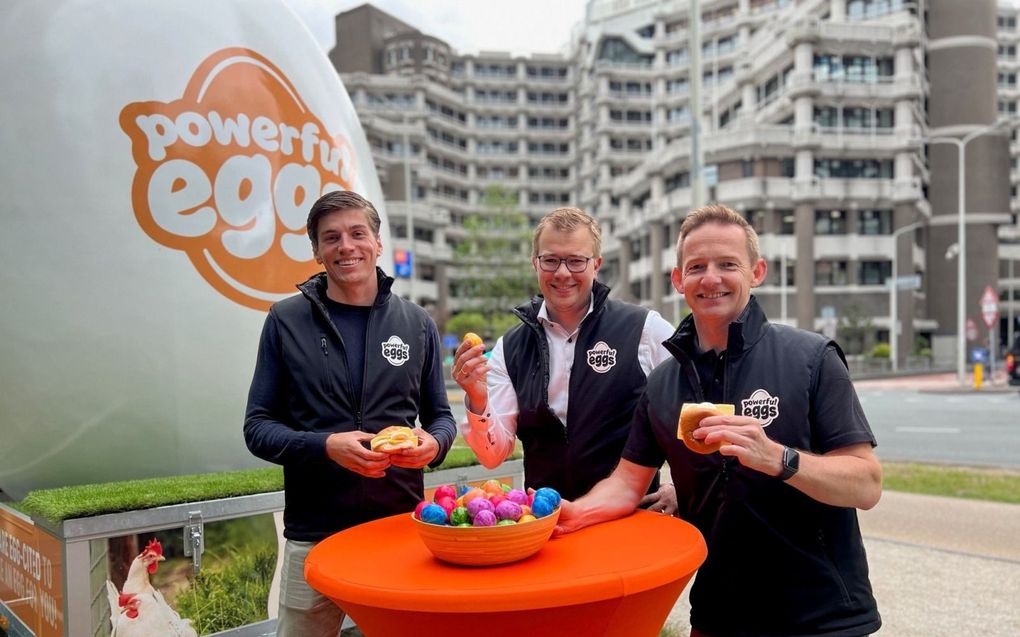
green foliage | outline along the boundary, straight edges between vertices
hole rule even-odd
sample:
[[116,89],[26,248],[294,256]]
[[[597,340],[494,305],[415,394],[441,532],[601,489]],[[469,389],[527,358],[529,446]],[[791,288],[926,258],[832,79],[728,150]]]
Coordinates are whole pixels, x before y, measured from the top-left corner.
[[186,502],[199,501],[283,490],[282,467],[256,469],[205,474],[176,476],[108,483],[71,486],[30,492],[22,502],[23,509],[30,514],[54,521],[94,515],[150,508]]
[[[479,314],[484,318],[485,326],[480,329],[462,331],[475,331],[487,339],[493,339],[502,334],[506,325],[513,325],[506,317],[511,308],[533,296],[537,291],[537,280],[530,261],[532,231],[526,216],[517,210],[517,195],[499,186],[491,186],[485,191],[482,213],[467,216],[463,224],[467,237],[455,247],[459,273],[456,294],[462,305],[470,312]],[[458,317],[453,317],[447,323],[447,332],[461,334],[449,325]]]
[[856,302],[851,302],[844,307],[840,316],[837,330],[837,338],[842,348],[847,355],[861,355],[867,350],[873,329],[872,318],[864,309],[862,305]]
[[189,588],[176,596],[176,607],[181,616],[191,619],[197,632],[202,635],[220,632],[267,619],[267,601],[276,561],[275,551],[246,551],[231,548],[228,555],[221,556],[218,567],[205,569],[196,577]]
[[874,345],[869,354],[871,358],[889,359],[891,356],[891,346],[887,343],[881,342]]
[[487,326],[487,321],[484,315],[478,312],[462,312],[447,320],[445,328],[446,333],[453,334],[462,339],[466,332],[474,332],[480,335],[484,333]]
[[914,349],[915,355],[931,358],[933,354],[930,344],[930,340],[924,336],[919,335],[915,338]]
[[893,463],[883,462],[883,487],[888,490],[1020,504],[1020,472],[1002,469],[953,467],[910,463]]

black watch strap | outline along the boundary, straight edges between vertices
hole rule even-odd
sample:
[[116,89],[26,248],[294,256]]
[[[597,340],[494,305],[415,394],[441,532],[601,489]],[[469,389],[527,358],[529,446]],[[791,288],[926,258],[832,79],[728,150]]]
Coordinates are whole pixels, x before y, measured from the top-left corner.
[[791,447],[785,446],[783,450],[782,459],[782,470],[779,476],[781,480],[785,481],[790,479],[798,472],[800,457],[799,452]]

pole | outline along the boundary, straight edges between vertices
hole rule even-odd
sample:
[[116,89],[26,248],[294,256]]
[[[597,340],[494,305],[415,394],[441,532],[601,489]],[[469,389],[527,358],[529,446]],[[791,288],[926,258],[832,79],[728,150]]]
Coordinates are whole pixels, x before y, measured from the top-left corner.
[[890,346],[891,368],[893,372],[898,371],[899,324],[898,313],[898,242],[900,235],[913,230],[920,226],[922,222],[914,222],[895,230],[892,234],[893,243],[890,284]]
[[1014,120],[1000,119],[993,123],[973,131],[959,139],[951,137],[938,137],[926,138],[927,143],[952,143],[957,147],[958,153],[958,240],[959,250],[957,298],[957,372],[958,382],[961,386],[965,386],[966,368],[965,358],[966,342],[965,334],[966,306],[966,256],[965,193],[965,153],[967,144],[974,139],[994,131],[1002,125],[1014,125]]
[[691,155],[690,164],[691,208],[695,209],[704,204],[703,191],[703,160],[700,142],[702,110],[701,96],[702,80],[701,55],[701,16],[698,0],[689,0],[689,37],[691,41],[690,48],[691,53],[689,70],[690,88],[689,99],[691,118]]
[[958,254],[957,311],[957,374],[959,386],[964,386],[966,373],[965,360],[965,350],[966,346],[965,333],[966,277],[966,235],[965,212],[965,156],[966,144],[972,139],[969,135],[962,140],[956,140],[958,151],[958,234],[959,250]]
[[780,280],[781,306],[781,322],[786,325],[787,319],[787,258],[784,245],[784,249],[781,251]]
[[408,299],[413,303],[415,302],[414,295],[415,261],[417,257],[413,248],[414,244],[413,191],[411,180],[410,157],[411,150],[408,130],[411,123],[406,115],[403,118],[403,167],[405,190],[405,201],[407,242],[409,254]]
[[1007,329],[1007,340],[1006,347],[1011,348],[1014,343],[1014,322],[1015,318],[1014,313],[1014,257],[1010,256],[1008,262],[1008,277],[1007,314],[1008,318]]

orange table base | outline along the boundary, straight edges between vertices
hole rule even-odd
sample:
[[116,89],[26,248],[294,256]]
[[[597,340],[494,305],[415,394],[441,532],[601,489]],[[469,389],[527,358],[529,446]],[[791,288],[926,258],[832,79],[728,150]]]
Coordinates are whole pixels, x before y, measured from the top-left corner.
[[695,527],[674,518],[639,510],[633,515],[550,540],[537,555],[515,563],[488,567],[463,567],[436,560],[419,539],[408,514],[389,517],[343,531],[320,543],[307,557],[305,571],[309,583],[344,609],[367,637],[447,637],[458,634],[483,634],[493,637],[548,637],[568,635],[636,637],[657,636],[676,600],[706,556],[705,542]]

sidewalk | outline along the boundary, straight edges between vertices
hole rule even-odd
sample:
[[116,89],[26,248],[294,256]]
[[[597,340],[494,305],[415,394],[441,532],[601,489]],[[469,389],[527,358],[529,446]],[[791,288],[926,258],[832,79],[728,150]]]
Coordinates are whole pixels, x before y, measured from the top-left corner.
[[[859,514],[871,571],[871,580],[884,624],[878,635],[892,637],[957,637],[973,635],[988,637],[1015,637],[1020,634],[1020,505],[1004,504],[886,491],[877,507]],[[689,586],[668,619],[678,635],[687,636],[689,632]]]
[[858,390],[865,389],[914,389],[922,392],[945,393],[997,393],[1016,392],[1020,391],[1020,386],[1010,386],[1004,369],[996,370],[993,380],[986,377],[980,389],[974,387],[972,374],[967,374],[964,385],[959,384],[956,373],[937,373],[933,374],[892,376],[854,380],[854,385]]

